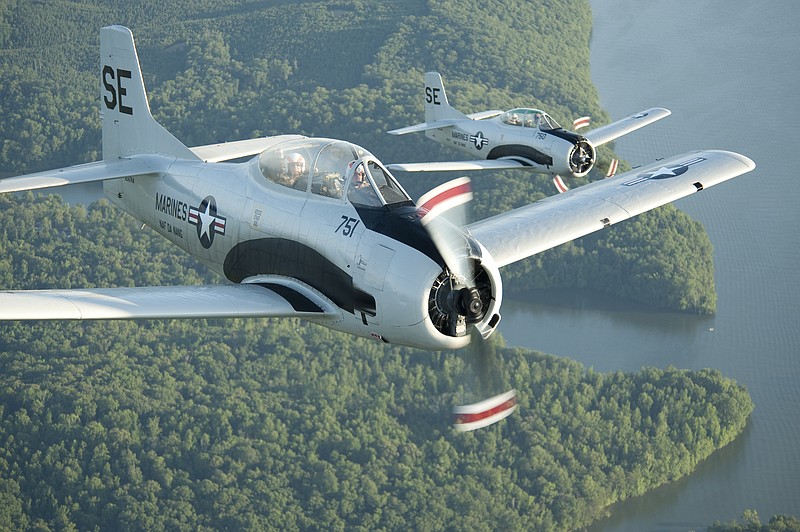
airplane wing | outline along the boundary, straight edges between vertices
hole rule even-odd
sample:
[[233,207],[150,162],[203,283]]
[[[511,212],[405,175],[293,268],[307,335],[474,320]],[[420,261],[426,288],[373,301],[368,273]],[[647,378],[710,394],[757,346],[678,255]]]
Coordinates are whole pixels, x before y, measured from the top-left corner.
[[578,238],[750,171],[755,168],[755,163],[747,157],[731,152],[711,150],[695,152],[671,158],[600,181],[594,182],[487,219],[468,225],[467,229],[487,250],[501,267]]
[[584,134],[584,137],[588,140],[596,147],[605,144],[645,126],[669,116],[672,112],[667,109],[661,108],[651,108],[607,125],[599,127]]
[[189,148],[192,152],[205,162],[220,162],[255,155],[280,143],[289,140],[293,140],[305,138],[303,135],[280,135],[276,136],[251,139],[200,146]]
[[499,159],[477,160],[461,161],[439,162],[409,163],[397,163],[385,165],[389,170],[393,171],[416,172],[421,172],[425,171],[432,172],[461,171],[492,170],[535,168],[530,165],[523,162],[517,159],[505,158]]
[[251,317],[293,317],[326,318],[338,315],[335,306],[318,293],[294,280],[288,279],[277,282],[187,286],[160,286],[125,288],[104,288],[67,290],[0,291],[0,320],[76,320],[121,319],[206,318]]
[[80,183],[86,183],[124,177],[161,173],[166,171],[175,158],[156,155],[136,155],[128,158],[124,158],[109,162],[101,161],[76,165],[64,168],[7,178],[0,180],[0,193],[4,193],[47,188]]

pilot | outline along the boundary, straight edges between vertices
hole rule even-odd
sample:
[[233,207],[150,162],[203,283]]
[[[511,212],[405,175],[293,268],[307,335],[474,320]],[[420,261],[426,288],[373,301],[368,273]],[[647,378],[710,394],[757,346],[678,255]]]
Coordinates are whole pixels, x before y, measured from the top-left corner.
[[365,171],[363,165],[364,164],[359,164],[354,173],[354,187],[357,189],[363,189],[369,187],[370,185],[366,177]]
[[305,158],[300,154],[295,152],[291,152],[284,157],[284,166],[282,174],[279,178],[278,182],[286,186],[294,188],[298,188],[302,186],[300,179],[303,175],[305,171]]
[[[366,176],[364,165],[360,162],[353,172],[353,175],[348,193],[348,197],[352,203],[371,205],[380,204],[375,192]],[[349,166],[352,167],[354,162],[351,162]]]

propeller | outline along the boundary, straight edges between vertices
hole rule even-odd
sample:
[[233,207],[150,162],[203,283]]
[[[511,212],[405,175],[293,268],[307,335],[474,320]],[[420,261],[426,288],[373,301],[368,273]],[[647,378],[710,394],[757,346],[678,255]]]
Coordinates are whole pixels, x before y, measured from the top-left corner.
[[[478,277],[481,273],[475,260],[481,256],[473,240],[466,237],[461,228],[467,224],[469,204],[473,198],[470,178],[461,177],[434,188],[419,199],[418,204],[421,214],[421,222],[427,230],[444,261],[447,269],[443,282],[450,283],[449,290],[438,290],[436,304],[449,318],[449,333],[455,336],[470,333],[470,345],[464,350],[477,377],[476,388],[484,398],[499,388],[500,379],[499,362],[495,349],[488,337],[492,329],[484,332],[477,327],[486,315],[485,300],[478,282]],[[473,430],[490,425],[510,415],[516,407],[516,392],[512,390],[469,405],[456,406],[453,412],[455,417],[454,426],[459,431]]]
[[618,159],[615,158],[611,160],[611,161],[606,177],[607,178],[613,177],[615,175],[618,168],[618,163],[619,163]]
[[[553,182],[558,192],[561,193],[567,192],[569,188],[560,175],[555,175],[553,178]],[[611,160],[605,179],[612,177],[616,174],[618,167],[619,160],[615,158]]]

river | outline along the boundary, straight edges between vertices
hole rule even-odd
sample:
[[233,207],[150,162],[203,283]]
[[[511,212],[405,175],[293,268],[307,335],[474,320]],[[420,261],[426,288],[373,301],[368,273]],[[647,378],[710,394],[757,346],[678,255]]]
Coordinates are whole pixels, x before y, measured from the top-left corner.
[[591,0],[594,22],[591,44],[592,77],[604,108],[614,120],[655,105],[672,109],[672,116],[616,142],[616,152],[635,166],[695,149],[716,148],[737,151],[749,156],[759,165],[754,172],[678,202],[677,206],[704,225],[714,246],[718,307],[715,316],[703,317],[654,310],[586,291],[531,293],[532,302],[505,300],[501,332],[508,343],[572,358],[601,371],[635,371],[644,366],[718,369],[747,387],[756,405],[747,429],[739,439],[701,464],[691,476],[610,508],[612,516],[593,525],[592,531],[702,530],[712,522],[738,519],[745,509],[756,509],[763,522],[778,513],[800,516],[800,267],[800,179],[794,165],[799,159],[792,144],[800,118],[800,25],[800,5],[792,0],[734,3],[723,0]]

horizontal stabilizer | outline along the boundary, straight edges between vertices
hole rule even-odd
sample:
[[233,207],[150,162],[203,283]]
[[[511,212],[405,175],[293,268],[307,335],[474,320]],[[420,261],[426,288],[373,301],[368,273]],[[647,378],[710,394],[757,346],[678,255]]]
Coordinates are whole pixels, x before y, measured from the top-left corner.
[[469,118],[473,120],[482,120],[495,117],[503,113],[503,111],[499,110],[489,110],[465,115]]
[[[419,132],[453,126],[464,121],[464,118],[446,118],[430,122],[421,123],[388,131],[387,133],[394,135],[402,135],[415,132]],[[474,120],[481,120],[498,116],[503,111],[495,110],[488,110],[482,112],[466,115],[466,118]]]
[[389,170],[393,171],[416,172],[437,172],[460,171],[494,170],[536,168],[530,165],[527,165],[516,159],[504,158],[501,159],[439,162],[411,163],[396,163],[386,165]]
[[443,119],[428,123],[421,123],[388,131],[387,133],[394,135],[402,135],[414,132],[420,132],[433,129],[436,129],[453,126],[462,119],[454,119]]
[[0,193],[5,193],[48,188],[74,184],[86,183],[133,176],[164,173],[175,158],[156,155],[136,155],[128,158],[88,163],[52,170],[8,178],[0,180]]
[[303,135],[282,135],[276,136],[250,139],[193,147],[189,149],[204,162],[221,162],[256,155],[281,143],[290,140],[295,140],[305,138]]
[[249,284],[130,287],[66,290],[0,291],[0,320],[76,320],[123,319],[214,318],[247,317],[310,317],[323,318],[336,315],[336,309],[329,301],[310,290],[303,290],[289,283],[265,283]]

